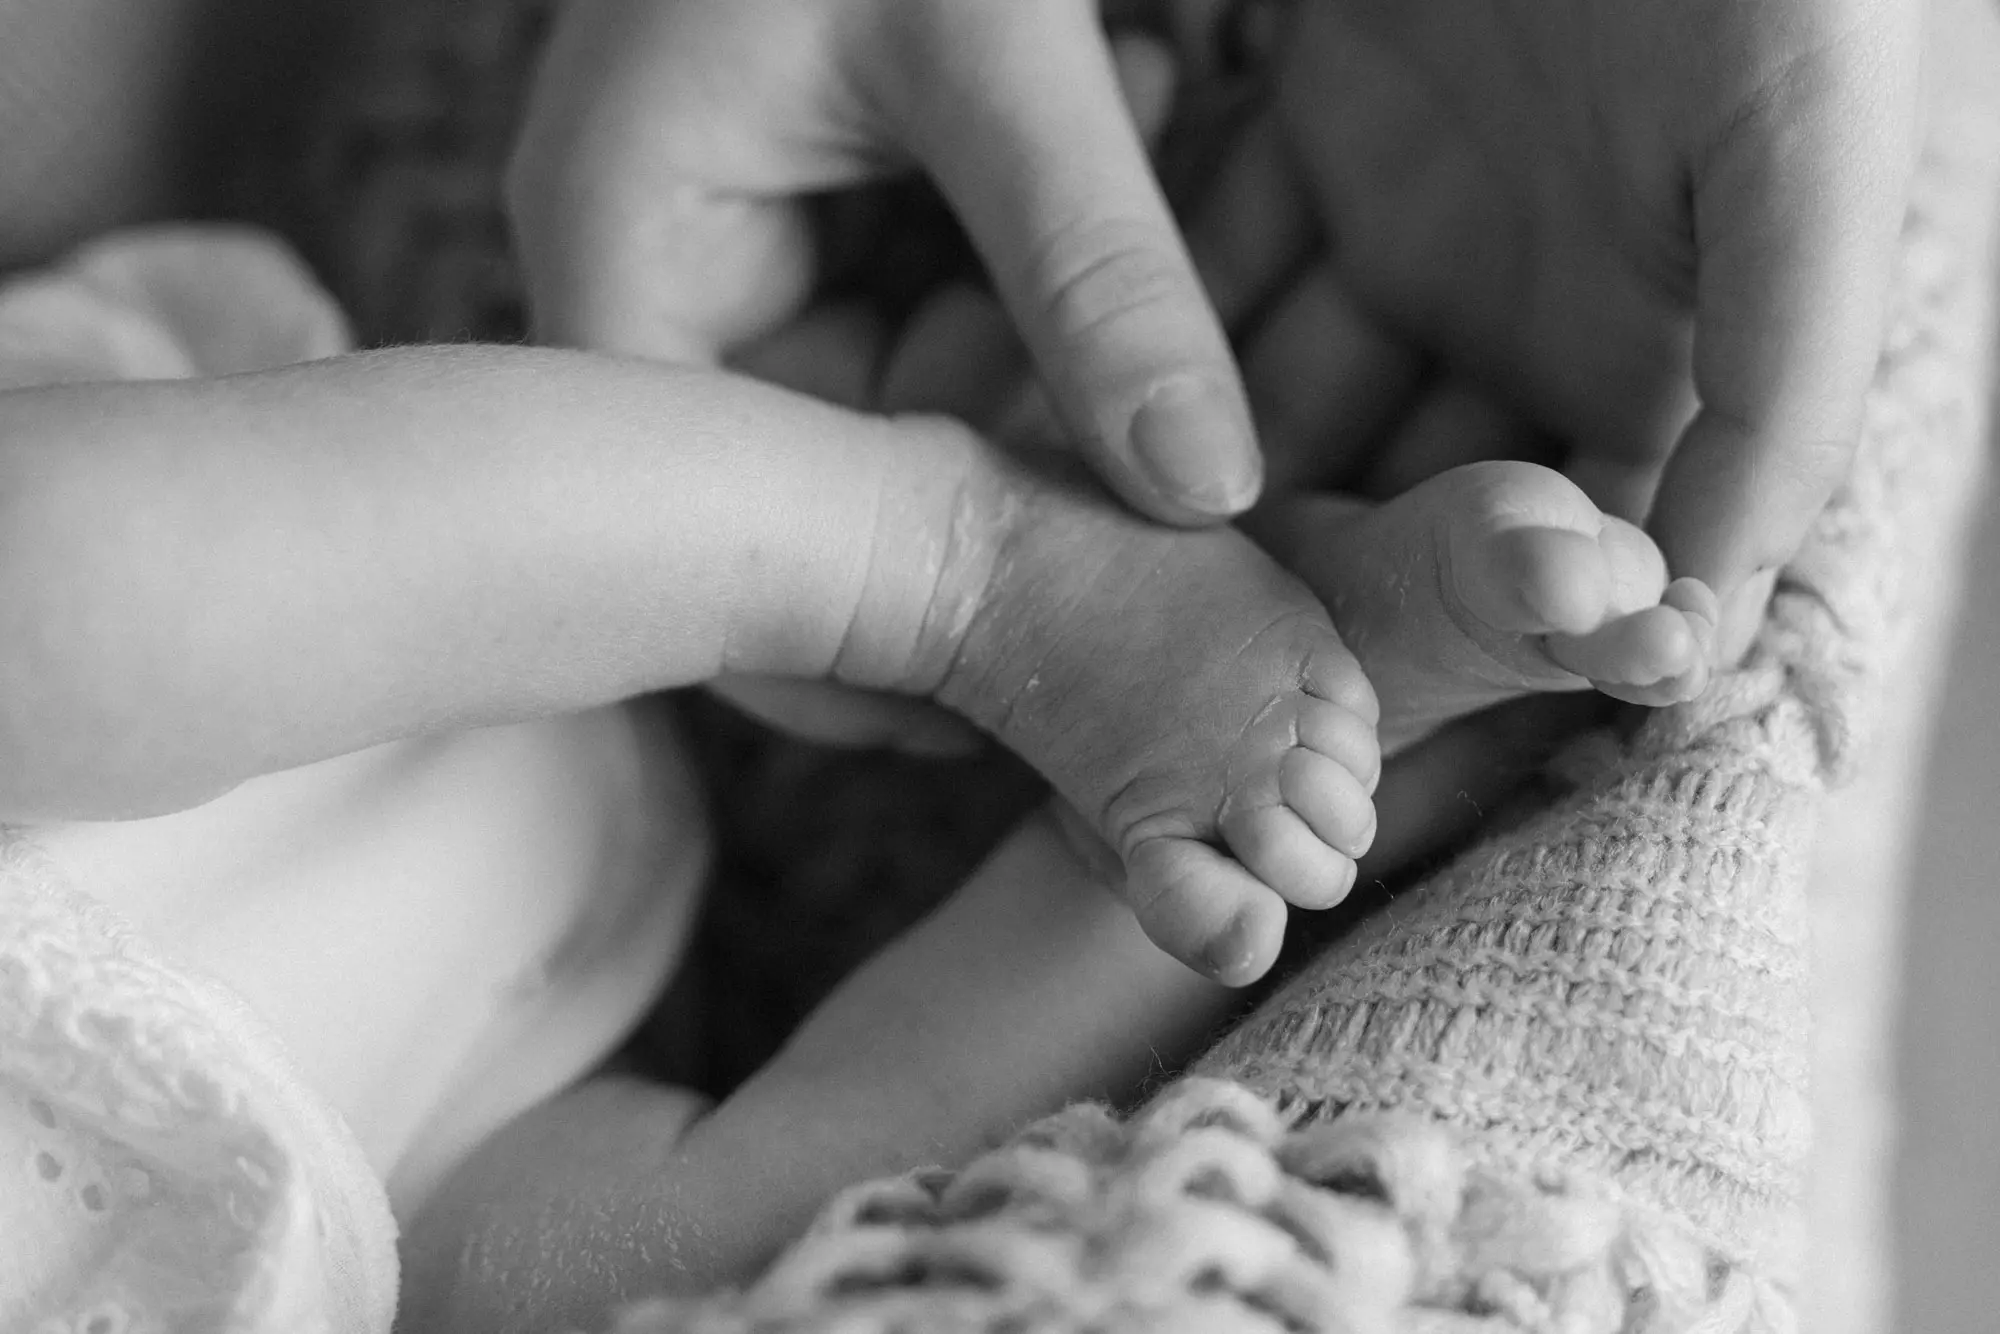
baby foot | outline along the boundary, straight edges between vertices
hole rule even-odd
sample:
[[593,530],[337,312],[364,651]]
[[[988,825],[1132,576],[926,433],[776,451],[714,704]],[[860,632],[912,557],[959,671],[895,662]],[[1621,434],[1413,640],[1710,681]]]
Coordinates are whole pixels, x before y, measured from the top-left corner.
[[1325,495],[1274,500],[1250,525],[1264,545],[1326,601],[1336,625],[1379,693],[1381,747],[1392,754],[1455,718],[1523,693],[1596,688],[1621,700],[1658,706],[1691,698],[1705,687],[1718,610],[1714,594],[1696,579],[1668,581],[1663,555],[1642,529],[1602,512],[1563,475],[1531,463],[1495,461],[1454,468],[1380,505]]
[[954,654],[934,693],[1035,765],[1115,852],[1124,870],[1126,896],[1150,938],[1189,966],[1234,986],[1265,973],[1281,944],[1286,905],[1327,908],[1346,895],[1376,827],[1370,794],[1379,773],[1375,694],[1313,594],[1235,530],[1176,531],[1149,524],[1090,489],[1052,482],[1007,463],[992,525],[964,524],[953,544],[989,552],[959,631],[946,635]]

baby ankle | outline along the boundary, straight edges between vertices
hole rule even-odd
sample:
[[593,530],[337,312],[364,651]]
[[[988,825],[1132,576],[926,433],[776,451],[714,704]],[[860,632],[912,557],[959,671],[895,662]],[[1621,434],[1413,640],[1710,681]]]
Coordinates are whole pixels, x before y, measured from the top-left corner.
[[1052,707],[1069,676],[1058,646],[1066,636],[1059,622],[1074,612],[1071,561],[1091,545],[1091,507],[1116,503],[1075,494],[1060,480],[1046,475],[1037,466],[1001,456],[993,461],[968,509],[968,519],[954,526],[959,569],[954,577],[959,617],[947,626],[940,617],[933,652],[939,665],[931,698],[1005,740],[1029,693],[1048,690],[1045,706]]
[[1023,508],[1024,481],[987,443],[953,423],[941,423],[940,439],[923,443],[940,451],[915,485],[886,499],[879,516],[863,613],[856,622],[875,621],[874,633],[853,633],[843,647],[834,673],[843,682],[932,698],[949,708],[977,630],[996,602],[995,588],[1008,551],[1013,550]]

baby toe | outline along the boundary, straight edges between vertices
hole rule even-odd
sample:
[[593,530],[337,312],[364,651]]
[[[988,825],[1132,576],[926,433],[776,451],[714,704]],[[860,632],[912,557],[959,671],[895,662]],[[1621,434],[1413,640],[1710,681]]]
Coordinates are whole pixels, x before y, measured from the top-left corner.
[[1299,745],[1340,765],[1359,782],[1366,795],[1372,795],[1379,780],[1382,766],[1382,754],[1376,727],[1351,709],[1324,700],[1308,699],[1300,709],[1296,722]]
[[1657,544],[1638,526],[1616,516],[1606,516],[1597,539],[1609,576],[1607,615],[1613,617],[1626,615],[1657,604],[1668,584],[1665,558]]
[[1282,943],[1287,910],[1277,894],[1220,850],[1192,839],[1163,835],[1135,847],[1126,858],[1127,897],[1144,932],[1162,950],[1194,970],[1229,986],[1245,986],[1263,976],[1275,961]]
[[1319,642],[1307,653],[1299,673],[1301,687],[1306,697],[1302,715],[1311,713],[1315,704],[1329,706],[1345,712],[1371,729],[1379,721],[1381,712],[1379,698],[1369,678],[1357,659],[1329,625],[1322,630]]
[[1467,554],[1454,553],[1453,586],[1465,611],[1492,630],[1509,635],[1558,633],[1585,634],[1602,626],[1611,603],[1613,580],[1609,562],[1594,535],[1551,527],[1515,527],[1491,532]]
[[[1312,828],[1297,810],[1278,804],[1227,814],[1222,823],[1224,839],[1245,868],[1285,902],[1310,911],[1329,908],[1342,901],[1353,886],[1356,873],[1354,859],[1333,847]],[[1374,833],[1370,816],[1368,835]]]
[[1702,650],[1704,657],[1712,660],[1721,616],[1720,599],[1704,581],[1684,576],[1667,585],[1659,600],[1662,604],[1680,611],[1686,619]]
[[1697,697],[1705,690],[1711,674],[1710,666],[1703,660],[1682,672],[1647,685],[1625,685],[1609,682],[1593,682],[1600,692],[1623,702],[1656,708],[1682,703]]
[[1550,657],[1567,669],[1603,687],[1651,687],[1687,674],[1706,659],[1701,640],[1681,610],[1660,604],[1623,617],[1589,634],[1550,636],[1547,646]]
[[1279,791],[1286,807],[1295,812],[1321,843],[1352,858],[1366,853],[1375,833],[1375,812],[1365,783],[1347,766],[1325,754],[1302,746],[1288,751],[1279,762]]

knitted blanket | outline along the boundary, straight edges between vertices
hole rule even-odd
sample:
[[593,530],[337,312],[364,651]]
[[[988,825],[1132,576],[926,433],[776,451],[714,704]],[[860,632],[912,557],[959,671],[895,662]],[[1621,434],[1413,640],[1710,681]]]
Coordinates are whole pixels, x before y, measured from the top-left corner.
[[[1072,1107],[956,1172],[925,1172],[854,1187],[748,1290],[644,1306],[626,1315],[622,1331],[1564,1331],[1576,1334],[1778,1331],[1797,1327],[1802,1282],[1806,1177],[1813,1147],[1806,873],[1824,796],[1852,773],[1889,691],[1914,616],[1964,525],[1983,445],[1999,125],[1987,116],[1932,122],[1905,231],[1884,350],[1853,475],[1785,573],[1754,652],[1698,701],[1653,716],[1635,735],[1592,734],[1556,766],[1563,793],[1544,809],[1463,854],[1319,954],[1211,1051],[1193,1073],[1123,1120],[1095,1106]],[[322,255],[365,326],[381,337],[487,335],[519,315],[490,196],[542,6],[396,6],[377,40],[401,52],[406,77],[376,84],[357,120],[377,139],[349,140],[324,179],[354,191],[346,231],[323,239]],[[382,126],[427,125],[428,162],[352,175],[356,141],[380,151]]]

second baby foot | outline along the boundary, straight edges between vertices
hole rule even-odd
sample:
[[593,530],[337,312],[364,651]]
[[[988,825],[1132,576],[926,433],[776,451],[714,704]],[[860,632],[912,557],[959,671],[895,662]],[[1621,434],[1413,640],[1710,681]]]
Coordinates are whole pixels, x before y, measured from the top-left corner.
[[1705,688],[1718,608],[1712,591],[1695,579],[1668,580],[1663,555],[1642,529],[1602,512],[1563,475],[1532,463],[1493,461],[1455,467],[1380,505],[1334,496],[1289,497],[1271,502],[1250,525],[1262,543],[1324,599],[1340,632],[1379,692],[1381,746],[1392,754],[1457,717],[1523,693],[1596,688],[1621,700],[1657,706],[1687,700]]
[[1012,463],[1001,465],[1002,493],[990,543],[961,530],[954,545],[991,550],[960,629],[943,637],[955,647],[934,693],[1034,764],[1115,852],[1125,872],[1126,896],[1150,938],[1192,967],[1229,984],[1248,983],[1268,970],[1282,941],[1286,904],[1323,909],[1344,897],[1376,828],[1370,795],[1380,769],[1374,692],[1312,593],[1236,530],[1174,531],[1133,516],[1092,487],[1054,482]]

